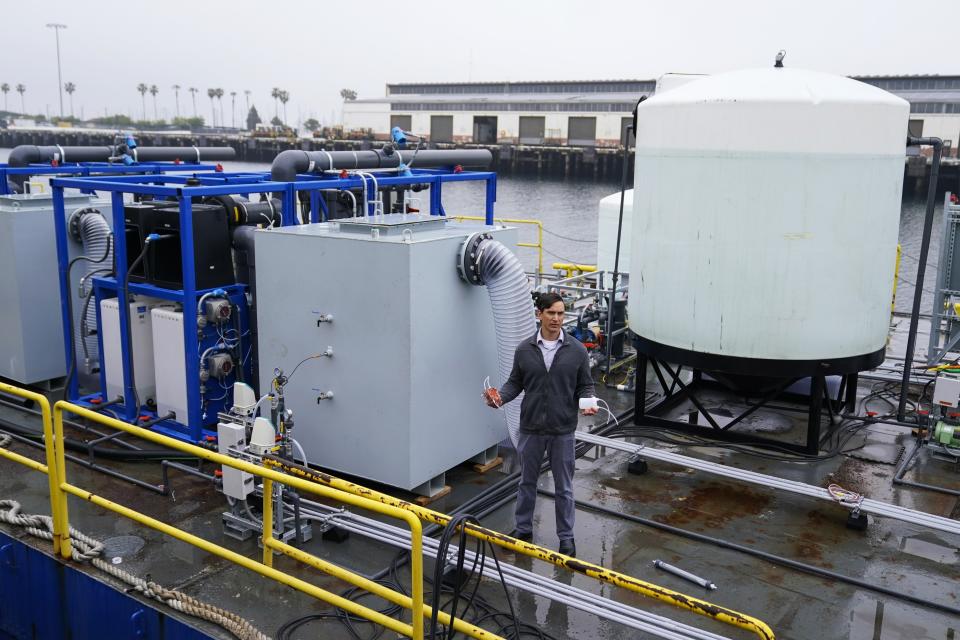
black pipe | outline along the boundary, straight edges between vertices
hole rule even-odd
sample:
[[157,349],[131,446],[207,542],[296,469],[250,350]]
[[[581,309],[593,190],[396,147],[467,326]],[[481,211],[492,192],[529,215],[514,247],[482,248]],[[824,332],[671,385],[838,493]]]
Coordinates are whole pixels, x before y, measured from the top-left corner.
[[108,162],[110,159],[129,154],[138,162],[173,161],[178,160],[188,163],[207,161],[234,160],[237,152],[231,147],[138,147],[130,150],[126,145],[106,146],[49,146],[19,145],[12,150],[7,161],[10,167],[22,167],[30,164],[49,163],[56,159],[61,163],[70,162]]
[[[910,375],[913,362],[925,272],[931,236],[942,151],[942,140],[934,137],[907,137],[907,146],[933,146],[933,152],[920,254],[919,254],[914,296],[906,349],[897,416],[898,421],[905,421],[907,397],[910,381]],[[932,331],[939,329],[931,327]]]
[[[154,461],[173,458],[178,459],[193,459],[190,455],[167,449],[151,449],[123,450],[107,448],[94,448],[95,455],[111,460],[126,461]],[[35,441],[42,442],[43,434],[33,429],[16,424],[0,417],[0,429]],[[65,438],[65,448],[70,450],[87,453],[88,449],[86,442]]]
[[[960,609],[944,604],[937,603],[896,590],[883,587],[873,582],[864,581],[819,567],[793,560],[718,538],[676,527],[649,519],[578,500],[575,500],[576,507],[599,513],[666,532],[700,542],[743,553],[802,572],[846,583],[859,588],[876,592],[892,598],[923,607],[931,608],[954,615],[960,615]],[[555,492],[539,488],[538,493],[555,498]]]
[[492,153],[488,150],[442,150],[398,151],[391,148],[377,150],[355,151],[312,151],[285,150],[276,156],[271,166],[271,180],[287,182],[295,180],[297,174],[320,172],[333,169],[342,170],[396,168],[402,162],[409,165],[416,153],[414,168],[431,168],[460,166],[464,168],[488,169],[492,163]]

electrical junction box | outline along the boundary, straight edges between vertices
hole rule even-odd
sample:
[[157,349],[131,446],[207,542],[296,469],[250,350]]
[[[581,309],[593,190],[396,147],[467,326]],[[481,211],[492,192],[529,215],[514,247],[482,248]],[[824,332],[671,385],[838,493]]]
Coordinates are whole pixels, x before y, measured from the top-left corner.
[[[151,311],[153,307],[171,304],[154,298],[136,296],[129,304],[130,322],[130,339],[137,394],[141,405],[153,403],[156,397],[156,385]],[[100,302],[100,321],[103,345],[103,363],[106,380],[106,397],[111,400],[124,395],[123,380],[123,353],[127,350],[121,341],[119,312],[120,307],[118,298],[108,298]],[[183,349],[178,352],[182,359]],[[164,350],[170,351],[166,344]]]
[[[222,475],[222,488],[225,495],[238,500],[242,500],[255,490],[255,480],[253,475],[226,465],[221,465]],[[241,448],[246,444],[245,428],[243,424],[221,422],[217,424],[218,443],[218,452],[229,457],[231,448]]]
[[[67,368],[63,340],[63,329],[52,194],[47,193],[0,195],[0,332],[0,377],[24,384],[33,384],[65,376]],[[89,195],[67,193],[64,197],[66,218],[81,208],[94,207],[101,212],[109,225],[112,218],[110,203]],[[79,335],[78,329],[84,301],[79,294],[79,283],[89,267],[89,263],[78,261],[71,273],[71,290],[75,335]],[[70,259],[83,255],[83,246],[68,235],[67,245]],[[84,360],[82,345],[76,340],[79,366],[82,372]],[[96,356],[96,336],[88,337],[88,349]]]
[[172,308],[159,307],[151,309],[152,343],[163,347],[154,350],[153,361],[156,386],[157,415],[165,415],[170,412],[174,412],[178,421],[184,424],[188,422],[183,317],[183,313]]
[[954,408],[960,406],[960,376],[949,373],[940,373],[936,379],[933,396],[933,403],[940,406]]
[[[480,398],[485,377],[499,387],[495,324],[486,287],[470,285],[457,275],[456,255],[467,236],[483,230],[510,248],[517,242],[516,229],[459,223],[438,216],[391,214],[382,216],[256,231],[258,340],[261,393],[267,389],[277,367],[291,377],[285,389],[286,407],[293,410],[296,425],[292,435],[303,447],[311,464],[408,490],[431,494],[447,470],[492,448],[507,437],[504,413],[489,409]],[[334,355],[303,362],[294,375],[293,370],[306,357],[324,352],[330,345]],[[332,313],[333,322],[321,320]],[[331,390],[333,398],[322,399]]]

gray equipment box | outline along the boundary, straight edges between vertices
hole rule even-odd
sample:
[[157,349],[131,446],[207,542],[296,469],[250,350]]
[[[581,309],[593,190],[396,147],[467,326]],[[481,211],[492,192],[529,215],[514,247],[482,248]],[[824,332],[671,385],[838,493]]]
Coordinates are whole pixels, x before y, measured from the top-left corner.
[[[499,387],[495,328],[486,287],[466,284],[457,273],[456,260],[461,243],[473,232],[488,231],[509,247],[517,241],[516,230],[461,223],[424,215],[392,214],[371,218],[264,230],[256,232],[258,345],[261,393],[267,393],[276,367],[291,377],[285,391],[286,405],[295,412],[294,438],[302,445],[311,464],[428,495],[442,488],[443,473],[452,467],[490,450],[507,437],[503,413],[486,408],[481,398],[485,376]],[[334,355],[303,362],[294,375],[292,369],[306,357],[324,352],[330,346]],[[320,399],[327,391],[334,393],[331,399]]]
[[[0,315],[0,376],[25,384],[34,384],[62,377],[66,375],[53,205],[51,193],[0,195]],[[93,206],[100,209],[109,224],[111,218],[110,205],[89,195],[65,194],[65,211],[68,218],[75,210]],[[76,328],[82,309],[82,302],[77,291],[80,278],[86,272],[85,263],[74,268],[72,288],[74,320]],[[70,238],[68,244],[71,258],[82,255],[83,248]],[[77,362],[84,362],[81,355]]]

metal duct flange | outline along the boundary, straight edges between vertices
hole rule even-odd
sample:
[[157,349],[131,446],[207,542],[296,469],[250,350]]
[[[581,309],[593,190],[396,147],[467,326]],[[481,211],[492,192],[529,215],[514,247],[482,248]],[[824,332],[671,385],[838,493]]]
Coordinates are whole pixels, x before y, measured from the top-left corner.
[[68,231],[71,237],[77,242],[81,242],[82,240],[81,228],[80,223],[84,215],[91,214],[103,215],[97,208],[86,207],[88,208],[84,208],[78,209],[71,213],[67,221]]
[[483,284],[483,280],[480,272],[480,260],[482,253],[480,246],[484,241],[492,239],[491,234],[486,232],[478,232],[468,236],[459,249],[457,260],[457,269],[460,277],[470,284],[479,286]]

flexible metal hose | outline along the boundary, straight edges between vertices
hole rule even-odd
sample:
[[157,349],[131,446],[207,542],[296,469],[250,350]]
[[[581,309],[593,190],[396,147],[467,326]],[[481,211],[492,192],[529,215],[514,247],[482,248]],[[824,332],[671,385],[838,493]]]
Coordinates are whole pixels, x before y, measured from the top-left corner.
[[[78,224],[79,235],[87,258],[87,267],[84,279],[85,286],[92,289],[92,284],[89,280],[93,273],[104,269],[105,265],[112,265],[111,231],[110,227],[100,212],[94,209],[85,211],[80,218]],[[91,329],[96,327],[96,307],[87,303],[84,307],[83,317],[79,325],[79,338],[83,347],[85,356],[92,362],[98,360],[98,344],[96,340],[88,341]]]
[[[487,289],[490,298],[497,335],[499,373],[501,386],[507,381],[512,369],[516,349],[522,341],[530,338],[536,331],[535,313],[528,279],[519,260],[511,250],[496,240],[484,239],[477,247],[476,260],[480,278]],[[516,400],[504,406],[507,426],[511,440],[516,447],[519,435],[520,410],[523,393]]]

